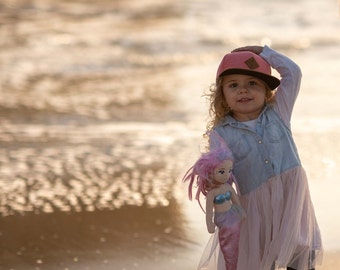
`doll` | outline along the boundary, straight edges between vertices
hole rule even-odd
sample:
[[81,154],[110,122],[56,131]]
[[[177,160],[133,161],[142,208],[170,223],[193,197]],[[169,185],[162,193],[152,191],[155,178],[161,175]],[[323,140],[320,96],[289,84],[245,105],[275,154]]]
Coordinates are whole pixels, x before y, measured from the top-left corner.
[[233,159],[231,151],[225,146],[223,146],[203,154],[189,170],[183,178],[184,182],[189,181],[188,191],[189,199],[192,200],[192,193],[194,182],[197,186],[197,190],[195,198],[199,203],[203,211],[204,211],[200,201],[201,192],[206,198],[206,206],[205,210],[206,218],[206,225],[209,233],[214,233],[216,225],[218,228],[218,238],[220,246],[224,259],[226,270],[236,270],[237,266],[238,252],[238,247],[241,221],[245,217],[245,213],[242,208],[238,197],[232,185],[232,182],[236,183],[235,179],[232,173]]

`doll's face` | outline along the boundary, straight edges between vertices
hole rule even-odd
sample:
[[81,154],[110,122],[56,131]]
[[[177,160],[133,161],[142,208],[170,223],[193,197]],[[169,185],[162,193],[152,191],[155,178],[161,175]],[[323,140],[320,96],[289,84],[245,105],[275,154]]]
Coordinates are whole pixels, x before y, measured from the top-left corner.
[[214,181],[221,183],[226,183],[230,176],[232,171],[233,163],[231,160],[225,160],[219,165],[215,168],[214,173]]

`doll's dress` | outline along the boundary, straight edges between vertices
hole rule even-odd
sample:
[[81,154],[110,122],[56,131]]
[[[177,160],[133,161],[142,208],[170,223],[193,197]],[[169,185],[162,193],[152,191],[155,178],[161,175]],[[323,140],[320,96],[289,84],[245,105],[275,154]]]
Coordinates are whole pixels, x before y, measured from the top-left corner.
[[[202,270],[205,269],[215,269],[237,270],[237,264],[239,248],[239,242],[241,222],[245,216],[243,209],[237,205],[233,204],[229,210],[225,212],[214,212],[214,222],[218,228],[214,235],[210,239],[203,253],[198,269]],[[231,199],[231,192],[227,191],[226,193],[217,195],[214,199],[214,203],[221,204]],[[217,263],[218,269],[216,266]]]

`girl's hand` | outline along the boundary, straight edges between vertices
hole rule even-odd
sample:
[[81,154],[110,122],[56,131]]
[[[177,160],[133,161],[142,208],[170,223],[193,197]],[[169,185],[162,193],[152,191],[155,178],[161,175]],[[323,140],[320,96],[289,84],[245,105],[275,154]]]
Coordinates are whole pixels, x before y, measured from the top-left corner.
[[240,47],[233,50],[232,52],[245,51],[249,51],[259,55],[263,50],[263,47],[261,46],[243,46],[245,47]]

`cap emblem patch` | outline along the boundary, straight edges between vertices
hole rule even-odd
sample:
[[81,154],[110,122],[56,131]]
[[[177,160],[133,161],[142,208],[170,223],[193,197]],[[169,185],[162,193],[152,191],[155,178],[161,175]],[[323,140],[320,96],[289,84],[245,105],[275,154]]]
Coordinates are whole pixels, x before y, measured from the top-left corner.
[[245,61],[245,64],[249,67],[247,68],[254,69],[255,69],[259,67],[259,65],[255,59],[256,58],[253,57],[249,58],[249,59]]

